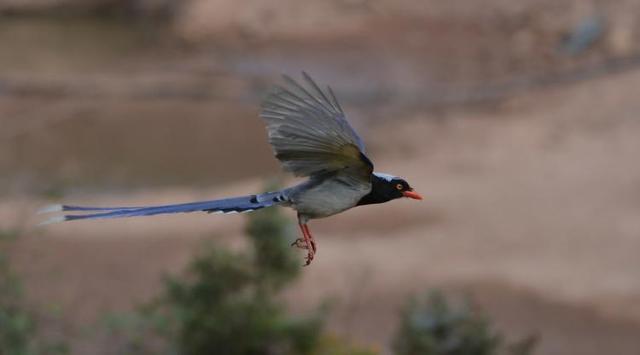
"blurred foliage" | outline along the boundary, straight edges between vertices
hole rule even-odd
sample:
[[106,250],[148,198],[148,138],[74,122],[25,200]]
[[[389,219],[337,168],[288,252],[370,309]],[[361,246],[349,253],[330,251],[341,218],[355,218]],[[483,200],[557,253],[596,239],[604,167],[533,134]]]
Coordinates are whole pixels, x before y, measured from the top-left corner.
[[322,325],[321,317],[295,318],[287,315],[282,306],[276,299],[274,291],[279,285],[273,284],[282,280],[280,265],[266,265],[256,262],[262,258],[253,258],[212,247],[194,261],[189,270],[192,281],[173,279],[167,281],[166,303],[170,316],[177,326],[176,339],[181,353],[194,355],[218,353],[231,355],[238,354],[309,354],[315,345]]
[[312,351],[312,355],[376,355],[380,353],[376,348],[365,348],[359,347],[341,338],[329,335],[325,335],[320,338],[315,349]]
[[[291,251],[289,242],[295,238],[295,230],[290,221],[276,208],[257,211],[250,215],[246,231],[251,242],[249,252],[236,252],[214,245],[205,245],[188,267],[184,274],[166,278],[162,295],[135,313],[115,315],[107,318],[107,326],[118,354],[169,354],[192,355],[215,354],[238,355],[377,355],[381,350],[357,346],[338,337],[327,335],[323,328],[326,309],[322,308],[308,316],[294,316],[288,313],[279,296],[280,291],[300,275],[301,261],[298,254]],[[457,307],[450,304],[441,293],[434,292],[424,297],[411,299],[402,312],[400,325],[393,343],[394,353],[398,355],[531,355],[537,340],[534,336],[512,344],[504,343],[502,335],[493,330],[489,320],[466,303]],[[6,251],[8,245],[18,236],[18,231],[0,231],[0,355],[67,354],[69,348],[62,342],[48,342],[39,334],[36,319],[25,307],[21,285],[17,277],[10,269]]]
[[68,352],[67,346],[61,342],[48,342],[38,336],[36,319],[28,310],[24,302],[24,296],[21,284],[18,277],[11,271],[7,250],[10,243],[19,236],[19,231],[0,230],[0,354],[15,355],[64,354]]
[[252,254],[236,253],[210,245],[189,266],[187,279],[171,278],[167,280],[165,300],[169,317],[175,322],[176,339],[180,353],[189,355],[220,353],[232,355],[237,354],[309,354],[316,344],[322,325],[322,317],[318,314],[305,318],[287,316],[282,304],[277,300],[277,292],[288,282],[292,281],[298,273],[301,264],[296,254],[291,252],[288,241],[292,238],[290,225],[278,209],[264,209],[250,214],[247,232],[252,242]]
[[493,330],[488,319],[467,304],[457,307],[452,306],[440,292],[432,292],[427,296],[420,299],[412,298],[402,313],[400,327],[392,344],[397,355],[495,355],[499,354],[526,355],[532,354],[536,341],[535,337],[528,337],[516,343],[507,345],[502,341],[502,336]]
[[249,252],[233,252],[215,245],[206,245],[189,265],[184,275],[166,278],[164,294],[151,304],[143,307],[137,315],[111,317],[108,323],[112,331],[124,332],[129,339],[124,350],[130,354],[153,353],[169,353],[194,355],[209,354],[242,355],[246,354],[319,355],[341,354],[368,355],[373,352],[361,350],[339,339],[323,336],[324,309],[307,316],[293,316],[288,313],[278,296],[280,291],[298,276],[302,265],[299,255],[291,250],[290,243],[295,237],[295,230],[289,219],[284,217],[279,209],[263,209],[250,214],[246,231],[252,244]]
[[251,215],[247,223],[246,233],[253,243],[254,260],[258,275],[258,279],[262,287],[274,288],[274,290],[278,290],[299,276],[301,262],[299,256],[291,250],[290,241],[295,239],[295,231],[292,222],[276,208],[268,208],[256,212]]
[[[117,354],[176,354],[193,355],[214,354],[237,355],[379,355],[380,350],[356,346],[343,339],[326,334],[323,328],[325,308],[307,316],[293,316],[288,314],[279,297],[279,292],[299,275],[302,263],[297,253],[292,252],[289,242],[295,238],[293,225],[277,208],[259,210],[250,215],[246,230],[251,244],[248,252],[235,252],[210,244],[204,246],[182,275],[166,278],[162,295],[153,302],[141,308],[138,313],[113,316],[107,320],[111,331],[127,338]],[[535,345],[535,337],[512,344],[506,344],[484,316],[466,304],[454,308],[441,293],[434,292],[423,298],[413,298],[402,312],[401,323],[393,344],[396,355],[530,355]]]

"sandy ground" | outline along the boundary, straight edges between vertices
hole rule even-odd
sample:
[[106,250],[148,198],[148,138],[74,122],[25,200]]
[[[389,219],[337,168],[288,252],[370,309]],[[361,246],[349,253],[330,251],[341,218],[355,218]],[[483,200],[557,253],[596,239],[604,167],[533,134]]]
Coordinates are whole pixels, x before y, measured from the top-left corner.
[[[537,332],[541,337],[538,354],[637,354],[640,347],[640,224],[640,167],[638,163],[640,122],[637,118],[640,106],[635,90],[640,83],[640,72],[634,71],[570,86],[563,86],[518,96],[495,108],[434,113],[396,113],[400,119],[377,120],[362,131],[377,170],[402,175],[427,198],[421,203],[405,200],[385,205],[359,208],[329,219],[312,222],[312,228],[319,242],[319,256],[285,297],[296,312],[310,309],[329,297],[338,299],[331,318],[331,329],[364,343],[385,347],[397,318],[397,311],[408,295],[436,286],[460,294],[471,294],[507,334],[515,337]],[[0,226],[26,225],[24,236],[13,249],[13,256],[33,302],[61,310],[64,333],[77,339],[73,350],[80,355],[96,344],[82,333],[106,312],[128,309],[152,296],[159,288],[162,274],[180,270],[203,240],[215,240],[234,247],[242,247],[243,216],[184,215],[134,220],[79,222],[34,229],[31,211],[46,201],[37,198],[11,195],[0,201]],[[102,194],[84,190],[63,197],[70,202],[118,204],[159,203],[218,197],[255,191],[261,185],[258,178],[245,170],[237,183],[217,188],[161,188]],[[243,155],[259,174],[276,173],[275,164],[263,162],[269,156],[254,149]],[[254,122],[236,127],[256,141],[255,147],[268,149],[261,139],[262,127]],[[245,142],[227,138],[222,149],[228,153],[245,146]]]

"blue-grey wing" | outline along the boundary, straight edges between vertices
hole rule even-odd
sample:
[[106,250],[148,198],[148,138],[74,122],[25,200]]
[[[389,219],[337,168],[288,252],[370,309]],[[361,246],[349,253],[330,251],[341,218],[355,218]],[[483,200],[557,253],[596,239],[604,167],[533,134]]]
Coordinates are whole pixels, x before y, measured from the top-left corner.
[[347,121],[346,117],[331,88],[324,91],[303,71],[306,87],[285,75],[286,87],[275,86],[274,91],[263,101],[261,117],[266,121],[269,139],[276,156],[281,162],[284,168],[298,176],[311,176],[334,172],[339,172],[359,177],[363,183],[368,182],[373,166],[364,154],[365,148],[361,139]]

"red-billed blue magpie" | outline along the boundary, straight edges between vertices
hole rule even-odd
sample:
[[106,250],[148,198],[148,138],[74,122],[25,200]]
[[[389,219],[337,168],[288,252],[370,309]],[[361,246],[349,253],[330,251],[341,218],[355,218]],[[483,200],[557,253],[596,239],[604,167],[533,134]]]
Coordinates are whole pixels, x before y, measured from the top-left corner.
[[404,180],[398,177],[373,171],[373,165],[366,155],[363,142],[347,121],[343,110],[330,87],[324,91],[303,71],[304,86],[285,75],[286,86],[276,86],[263,102],[260,116],[265,120],[269,139],[277,159],[282,163],[284,170],[309,179],[302,183],[279,191],[216,200],[156,206],[124,207],[90,207],[70,205],[57,205],[44,208],[43,212],[79,212],[55,217],[46,222],[145,216],[161,214],[200,211],[212,213],[228,213],[247,212],[278,205],[290,207],[297,211],[299,225],[303,236],[291,244],[307,250],[306,266],[312,261],[317,250],[316,243],[307,226],[308,220],[331,216],[356,206],[381,203],[403,197],[421,200],[421,196]]

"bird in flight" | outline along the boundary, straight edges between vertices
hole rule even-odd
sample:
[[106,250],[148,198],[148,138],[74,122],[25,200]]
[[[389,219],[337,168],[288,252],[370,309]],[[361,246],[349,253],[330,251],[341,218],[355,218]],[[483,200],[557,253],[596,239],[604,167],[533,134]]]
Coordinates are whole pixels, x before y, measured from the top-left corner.
[[68,212],[52,218],[45,223],[91,219],[104,219],[190,212],[227,213],[247,212],[273,206],[287,206],[297,211],[298,222],[303,236],[291,244],[307,250],[306,265],[310,265],[317,251],[317,245],[307,225],[309,220],[331,216],[357,206],[382,203],[404,197],[419,200],[423,198],[403,179],[392,175],[374,172],[372,163],[365,154],[365,148],[361,139],[347,121],[346,116],[330,86],[323,91],[308,74],[302,72],[304,86],[285,75],[286,86],[276,86],[263,102],[260,115],[266,123],[269,141],[276,157],[286,171],[308,179],[300,184],[277,191],[215,200],[167,205],[131,207],[93,207],[70,205],[56,205],[45,208],[43,212]]

